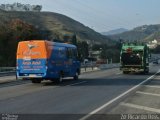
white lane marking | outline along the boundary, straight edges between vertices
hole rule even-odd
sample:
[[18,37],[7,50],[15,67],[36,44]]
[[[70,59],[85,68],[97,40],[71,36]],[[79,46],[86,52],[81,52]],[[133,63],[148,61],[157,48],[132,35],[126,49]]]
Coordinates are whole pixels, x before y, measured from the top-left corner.
[[160,89],[160,86],[150,85],[145,85],[145,87],[157,88]]
[[87,81],[83,81],[81,82],[75,83],[67,85],[65,86],[69,86],[78,85],[84,83],[88,82]]
[[122,73],[120,72],[121,73],[116,73],[116,75],[118,75]]
[[154,78],[154,80],[160,80],[160,76],[156,76],[158,77]]
[[119,99],[126,95],[130,92],[134,90],[140,86],[141,85],[145,83],[151,79],[155,77],[154,76],[160,72],[160,70],[158,70],[158,72],[148,78],[137,85],[133,87],[125,92],[121,94],[115,98],[106,103],[98,108],[94,110],[85,116],[79,119],[81,120],[85,120],[90,117],[94,114],[108,106]]
[[127,103],[121,103],[120,105],[133,108],[144,110],[156,113],[160,113],[160,109],[153,108],[139,105]]
[[160,97],[160,94],[155,94],[153,93],[143,92],[138,91],[135,93],[147,95],[156,96]]

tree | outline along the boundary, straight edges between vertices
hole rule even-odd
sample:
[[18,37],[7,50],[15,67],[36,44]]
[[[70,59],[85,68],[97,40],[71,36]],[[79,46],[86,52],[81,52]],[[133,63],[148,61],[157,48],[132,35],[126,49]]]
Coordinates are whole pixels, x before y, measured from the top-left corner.
[[70,33],[63,35],[63,38],[64,42],[70,43],[77,46],[77,41],[76,34],[68,34]]
[[89,50],[87,42],[83,41],[82,42],[78,42],[77,44],[78,52],[78,56],[81,61],[86,58],[88,58],[89,54]]
[[17,46],[19,41],[35,39],[41,39],[41,35],[40,35],[38,30],[34,28],[34,26],[28,24],[23,21],[22,21],[18,19],[15,19],[8,22],[4,25],[2,23],[0,26],[0,66],[15,66],[16,62],[16,54]]

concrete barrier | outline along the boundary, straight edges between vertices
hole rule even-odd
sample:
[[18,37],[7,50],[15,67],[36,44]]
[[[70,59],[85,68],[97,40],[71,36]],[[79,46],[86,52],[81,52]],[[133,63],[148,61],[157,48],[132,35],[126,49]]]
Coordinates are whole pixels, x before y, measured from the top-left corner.
[[99,69],[106,69],[117,68],[121,65],[118,63],[114,63],[116,64],[103,64],[99,66]]

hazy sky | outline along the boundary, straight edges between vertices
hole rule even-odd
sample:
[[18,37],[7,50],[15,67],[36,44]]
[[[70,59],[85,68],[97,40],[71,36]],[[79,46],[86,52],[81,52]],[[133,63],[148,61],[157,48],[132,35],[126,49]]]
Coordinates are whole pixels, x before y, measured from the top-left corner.
[[0,0],[0,4],[4,4],[17,2],[25,4],[36,4],[41,5],[43,6],[42,11],[48,11],[60,13],[68,16],[99,32],[107,31],[119,28],[122,28],[131,29],[138,26],[148,24],[160,24],[160,0]]

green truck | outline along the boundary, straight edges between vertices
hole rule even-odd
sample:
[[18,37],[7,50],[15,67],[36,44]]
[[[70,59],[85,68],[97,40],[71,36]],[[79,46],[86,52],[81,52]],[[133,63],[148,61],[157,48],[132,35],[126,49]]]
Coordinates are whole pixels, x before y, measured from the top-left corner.
[[122,47],[120,55],[120,64],[121,62],[120,70],[122,70],[124,74],[127,74],[131,72],[138,72],[145,73],[149,73],[149,60],[150,56],[149,47],[145,44],[141,43],[143,44],[133,43],[125,43],[127,44],[123,44]]

